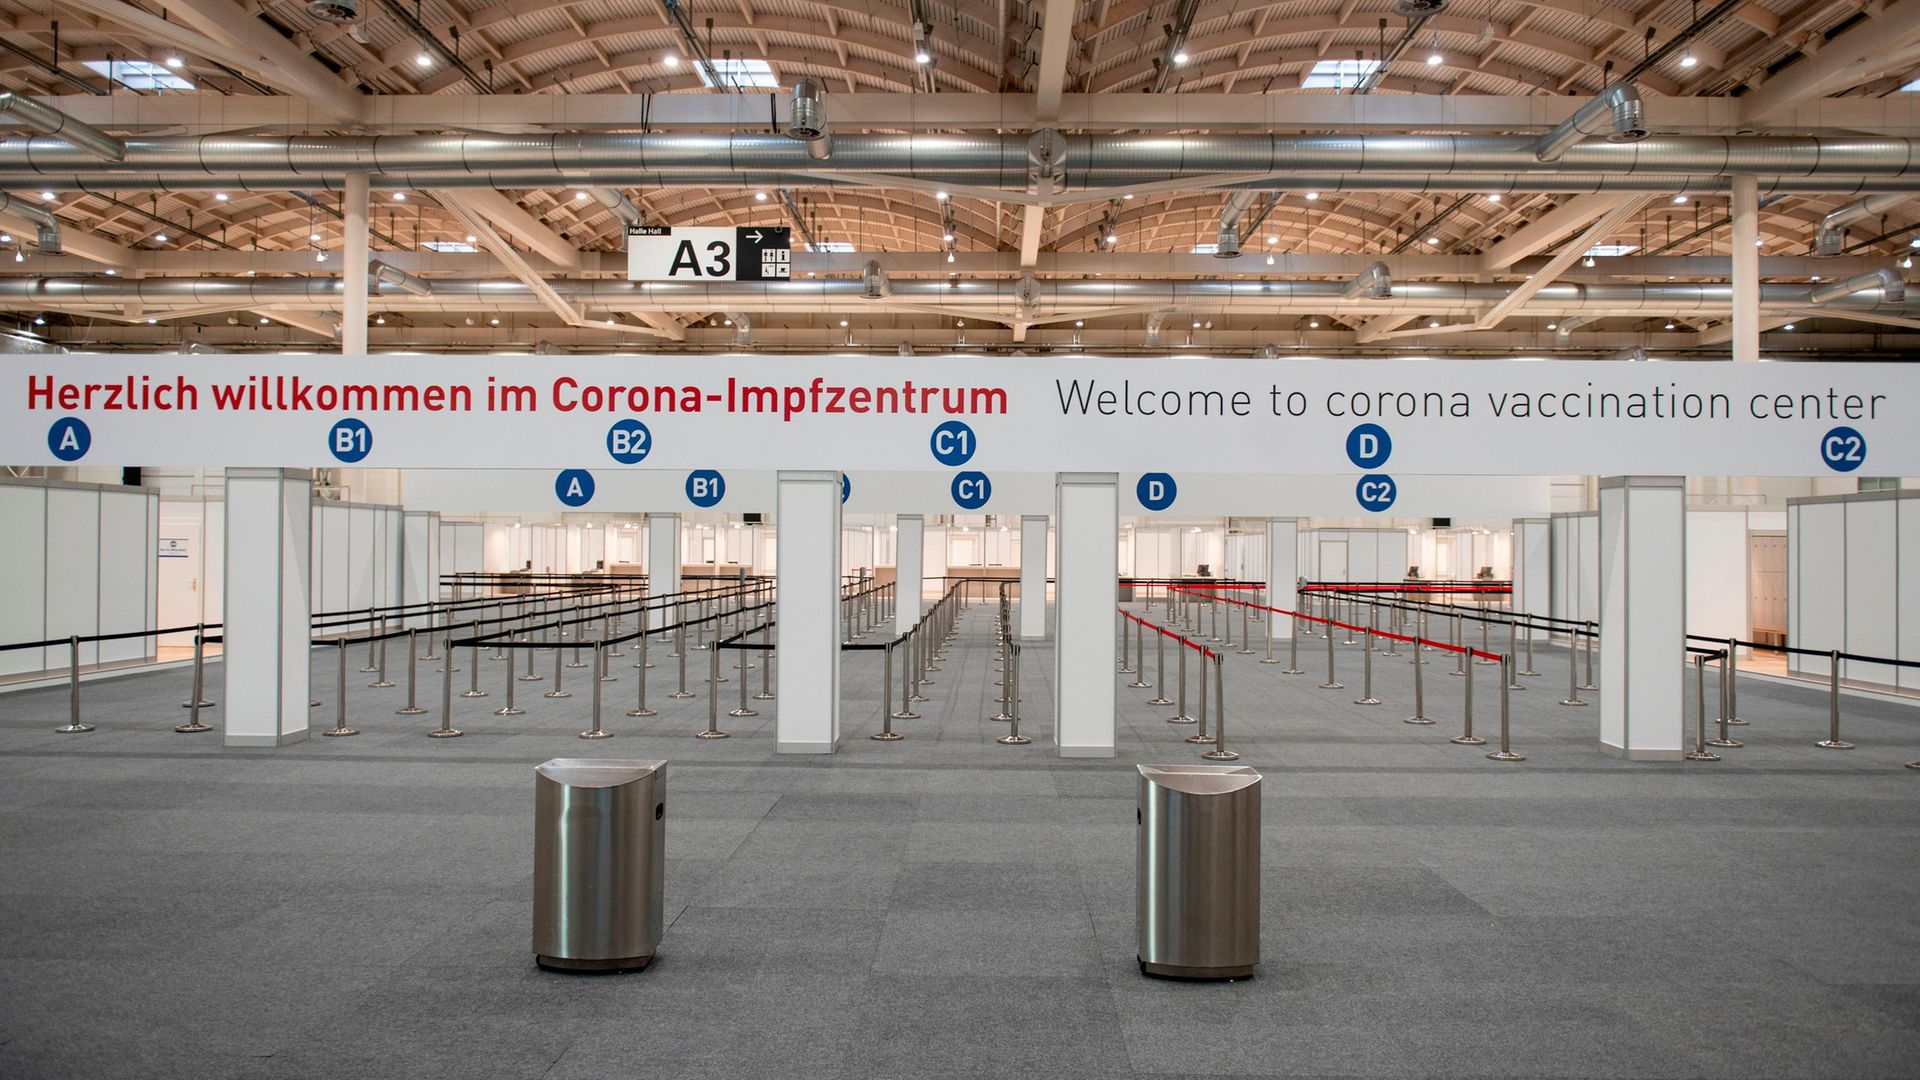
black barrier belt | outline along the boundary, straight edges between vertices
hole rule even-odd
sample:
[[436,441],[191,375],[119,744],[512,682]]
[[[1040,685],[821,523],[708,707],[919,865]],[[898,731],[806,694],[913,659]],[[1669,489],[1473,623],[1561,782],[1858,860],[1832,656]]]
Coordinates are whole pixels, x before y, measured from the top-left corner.
[[[649,627],[644,631],[636,630],[612,637],[592,639],[594,644],[615,645],[661,634],[718,621],[736,614],[763,610],[773,606],[774,600],[759,604],[743,606],[736,611],[721,611],[710,615]],[[499,649],[528,649],[564,648],[575,643],[559,641],[512,641],[510,634],[503,640],[496,635],[485,635],[450,639],[447,646],[452,648],[483,647],[490,646]],[[526,628],[544,630],[563,625],[576,625],[605,619],[606,615],[596,615],[574,620],[558,620]],[[589,643],[579,641],[579,647],[585,648]]]
[[[24,649],[69,646],[76,640],[81,644],[126,640],[171,634],[200,632],[204,629],[219,629],[221,624],[198,624],[169,628],[120,632],[110,634],[78,635],[41,641],[0,644],[0,652],[14,651]],[[202,641],[214,641],[218,638],[202,637]]]
[[[591,614],[577,614],[571,618],[551,618],[544,622],[524,624],[527,630],[544,630],[564,626],[576,626],[619,614],[625,611],[656,610],[690,601],[684,598],[723,599],[752,590],[736,589],[732,590],[693,591],[657,596],[636,595],[613,597],[574,607],[571,614],[591,607]],[[420,628],[401,628],[383,633],[343,634],[336,637],[316,640],[331,645],[343,640],[354,643],[399,639]],[[531,594],[527,597],[495,598],[487,602],[501,606],[542,602],[553,599],[553,594]],[[506,623],[522,626],[527,615],[504,615],[467,621],[468,628],[477,623],[488,626]],[[607,596],[603,591],[578,595],[567,594],[560,599],[579,600]],[[508,645],[487,638],[482,643],[493,645]]]
[[1599,624],[1590,620],[1573,620],[1522,612],[1490,613],[1480,608],[1403,599],[1385,598],[1363,594],[1303,589],[1302,594],[1326,597],[1341,597],[1346,601],[1460,618],[1464,620],[1506,625],[1511,624],[1529,629],[1576,633],[1586,636],[1597,636]]
[[1735,638],[1715,637],[1708,635],[1687,634],[1687,640],[1710,641],[1725,645],[1729,643],[1736,647],[1745,647],[1796,655],[1835,658],[1852,662],[1871,663],[1904,668],[1920,668],[1920,661],[1915,661],[1856,654],[1838,650],[1821,650],[1783,645],[1769,645]]
[[310,631],[370,622],[383,616],[405,618],[469,611],[529,600],[581,597],[640,591],[642,586],[617,585],[542,592],[510,597],[476,597],[457,600],[431,601],[412,604],[369,607],[311,615]]

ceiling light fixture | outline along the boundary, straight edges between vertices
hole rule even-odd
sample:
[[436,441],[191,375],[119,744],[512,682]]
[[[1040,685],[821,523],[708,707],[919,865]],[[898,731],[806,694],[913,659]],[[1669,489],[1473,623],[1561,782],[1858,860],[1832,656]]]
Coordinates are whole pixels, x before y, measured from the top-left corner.
[[309,238],[311,242],[315,243],[320,242],[322,238],[321,234],[317,233],[311,233]]
[[469,244],[473,244],[477,242],[477,236],[473,234],[467,234],[465,237],[465,243]]
[[949,193],[945,191],[936,191],[935,195],[936,201],[945,201],[949,199]]
[[916,50],[914,56],[915,62],[921,65],[925,65],[931,63],[932,57],[925,47],[921,47]]
[[1683,68],[1692,68],[1698,63],[1697,59],[1691,51],[1690,47],[1680,60],[1680,66]]
[[402,191],[395,191],[391,197],[392,201],[399,202],[404,202],[407,198],[406,193]]
[[1497,193],[1492,193],[1487,196],[1489,202],[1498,203],[1502,201],[1502,194],[1495,192]]
[[215,199],[220,202],[225,202],[229,201],[229,195],[224,192],[217,192],[215,195]]
[[424,50],[416,55],[415,60],[416,65],[421,68],[430,68],[433,64],[433,57]]
[[1670,321],[1665,324],[1665,329],[1670,331],[1676,329],[1676,323]]
[[670,52],[663,57],[662,61],[664,65],[670,68],[677,67],[680,62],[680,57],[675,53]]
[[40,194],[41,201],[53,201],[56,197],[55,193],[50,190],[43,190]]
[[1684,205],[1689,201],[1689,197],[1685,193],[1674,195],[1672,202],[1677,205]]
[[161,244],[168,242],[168,237],[166,233],[161,232],[154,235],[153,240],[154,243]]
[[1791,323],[1787,323],[1782,326],[1783,331],[1791,331],[1795,329],[1795,324]]
[[767,201],[768,197],[767,193],[764,191],[756,191],[754,197],[756,201],[763,202]]
[[587,201],[591,196],[587,191],[581,190],[577,190],[575,196],[575,201]]
[[1585,268],[1594,268],[1596,264],[1596,258],[1590,254],[1584,257],[1583,264]]
[[163,62],[166,67],[173,69],[180,69],[184,64],[183,59],[177,55],[170,55],[165,58]]
[[1304,197],[1306,201],[1316,201],[1319,197],[1319,193],[1316,191],[1309,191],[1305,193]]
[[1184,49],[1176,51],[1172,59],[1175,66],[1182,66],[1188,63],[1190,58],[1188,53]]

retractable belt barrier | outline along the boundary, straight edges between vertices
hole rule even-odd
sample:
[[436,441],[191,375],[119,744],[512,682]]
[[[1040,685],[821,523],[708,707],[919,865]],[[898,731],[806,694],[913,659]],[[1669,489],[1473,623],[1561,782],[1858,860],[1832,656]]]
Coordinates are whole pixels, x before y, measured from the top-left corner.
[[[1158,681],[1164,686],[1165,643],[1170,637],[1182,648],[1178,655],[1177,704],[1175,714],[1166,720],[1172,724],[1195,723],[1195,732],[1184,741],[1211,746],[1201,756],[1214,760],[1237,760],[1240,755],[1228,749],[1225,740],[1225,710],[1220,654],[1185,635],[1118,608],[1122,621],[1122,655],[1125,651],[1126,627],[1130,624],[1140,627],[1136,637],[1136,660],[1147,630],[1156,632],[1156,661],[1159,670]],[[1196,651],[1200,657],[1198,716],[1187,715],[1187,683],[1186,650]],[[1207,729],[1207,663],[1213,664],[1216,712],[1215,734],[1209,735]],[[1173,704],[1159,695],[1148,704]]]

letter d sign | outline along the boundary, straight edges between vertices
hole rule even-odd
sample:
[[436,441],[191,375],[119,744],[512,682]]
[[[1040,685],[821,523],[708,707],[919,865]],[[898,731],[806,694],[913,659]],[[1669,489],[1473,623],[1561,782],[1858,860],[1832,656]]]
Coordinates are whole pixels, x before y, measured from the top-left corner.
[[1140,504],[1148,510],[1157,512],[1166,510],[1173,504],[1177,496],[1177,483],[1170,474],[1162,472],[1154,472],[1141,475],[1136,486],[1136,496]]

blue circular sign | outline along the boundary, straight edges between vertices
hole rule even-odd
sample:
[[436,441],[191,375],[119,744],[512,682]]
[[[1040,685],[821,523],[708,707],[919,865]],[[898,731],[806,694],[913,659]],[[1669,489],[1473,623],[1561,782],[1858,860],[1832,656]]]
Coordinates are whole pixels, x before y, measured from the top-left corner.
[[1397,496],[1397,484],[1390,476],[1375,473],[1363,476],[1356,485],[1356,497],[1361,507],[1367,511],[1376,513],[1385,511],[1392,506]]
[[965,471],[955,475],[950,486],[951,495],[956,505],[965,510],[974,510],[983,507],[991,498],[991,481],[986,474],[976,471]]
[[954,419],[940,424],[934,429],[930,439],[930,449],[935,459],[945,466],[958,466],[970,461],[977,449],[977,442],[974,432],[968,424]]
[[585,505],[592,499],[595,491],[595,482],[590,472],[578,469],[571,469],[558,472],[555,483],[555,493],[560,502],[569,507],[577,507]]
[[356,418],[344,418],[334,424],[328,435],[328,448],[332,455],[341,462],[350,464],[359,462],[369,455],[372,444],[372,435],[368,424]]
[[606,439],[606,448],[610,456],[618,463],[628,465],[637,464],[647,457],[651,449],[651,435],[646,425],[637,419],[628,418],[616,422],[609,428]]
[[842,504],[846,503],[851,494],[851,485],[850,478],[843,472],[840,479],[840,500]]
[[690,471],[685,482],[685,490],[688,500],[697,507],[708,508],[717,504],[724,498],[726,483],[721,473],[710,469]]
[[78,417],[69,416],[55,421],[48,431],[47,442],[50,452],[59,460],[72,462],[81,459],[90,449],[91,437],[89,426]]
[[1867,447],[1865,437],[1854,428],[1843,426],[1832,429],[1821,438],[1820,451],[1823,461],[1832,469],[1839,472],[1851,472],[1859,468],[1866,461]]
[[1346,453],[1352,463],[1360,469],[1375,469],[1385,464],[1391,453],[1392,441],[1386,430],[1381,426],[1373,423],[1363,423],[1352,429],[1346,440]]
[[1136,496],[1141,505],[1151,511],[1159,512],[1168,509],[1174,502],[1177,496],[1177,483],[1170,474],[1162,472],[1152,472],[1141,475],[1136,486]]

